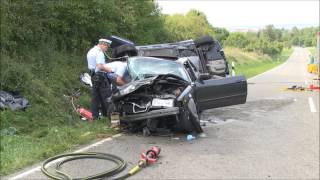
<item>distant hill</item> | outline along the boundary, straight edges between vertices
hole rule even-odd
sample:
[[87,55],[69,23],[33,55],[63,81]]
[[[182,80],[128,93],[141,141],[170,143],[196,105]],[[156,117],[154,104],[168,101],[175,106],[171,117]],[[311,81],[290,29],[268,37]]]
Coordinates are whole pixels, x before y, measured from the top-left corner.
[[[225,27],[228,31],[233,32],[258,32],[260,30],[264,29],[266,25],[260,25],[258,26],[241,26]],[[288,30],[292,29],[293,27],[297,27],[298,29],[302,29],[308,27],[316,27],[320,25],[318,24],[274,24],[274,27],[279,29],[283,29],[281,28]]]

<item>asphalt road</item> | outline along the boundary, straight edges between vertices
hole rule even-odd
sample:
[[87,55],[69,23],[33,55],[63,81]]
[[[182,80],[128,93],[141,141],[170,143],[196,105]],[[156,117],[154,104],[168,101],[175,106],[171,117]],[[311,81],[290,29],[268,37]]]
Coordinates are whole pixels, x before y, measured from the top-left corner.
[[[199,137],[192,141],[186,141],[186,135],[177,135],[173,137],[143,137],[139,135],[122,135],[91,147],[86,151],[105,152],[120,156],[127,161],[130,168],[137,163],[141,151],[155,145],[162,147],[160,160],[129,179],[319,179],[319,92],[312,92],[308,91],[300,92],[284,91],[283,89],[296,85],[304,85],[312,83],[314,76],[307,73],[308,53],[307,49],[297,48],[287,62],[276,68],[253,78],[248,81],[248,98],[246,104],[214,109],[203,112],[201,119],[206,123],[204,137]],[[85,176],[107,168],[108,163],[101,160],[96,161],[90,160],[79,160],[67,164],[63,169],[75,176]],[[31,179],[47,179],[40,171],[34,169],[38,164],[22,172],[9,176],[10,178]]]

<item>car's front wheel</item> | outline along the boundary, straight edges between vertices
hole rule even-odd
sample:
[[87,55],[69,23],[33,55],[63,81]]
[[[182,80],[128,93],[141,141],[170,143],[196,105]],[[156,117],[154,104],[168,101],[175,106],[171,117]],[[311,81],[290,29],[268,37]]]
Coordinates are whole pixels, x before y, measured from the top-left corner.
[[188,133],[194,132],[199,133],[203,132],[203,131],[200,125],[200,121],[196,107],[196,106],[194,101],[192,97],[187,104],[182,108],[180,112],[178,125],[178,129]]
[[199,133],[203,132],[203,131],[200,124],[200,119],[199,117],[197,108],[195,102],[193,98],[191,98],[188,103],[188,108],[190,115],[189,120],[190,118],[191,123],[193,124],[193,128],[195,132]]

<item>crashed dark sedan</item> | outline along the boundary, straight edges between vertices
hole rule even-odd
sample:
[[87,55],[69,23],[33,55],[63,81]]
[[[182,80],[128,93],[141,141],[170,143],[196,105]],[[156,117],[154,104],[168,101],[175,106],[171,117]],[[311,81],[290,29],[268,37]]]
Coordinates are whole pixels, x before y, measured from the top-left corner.
[[202,129],[200,125],[199,114],[203,110],[220,107],[245,103],[247,95],[247,83],[245,77],[241,76],[231,77],[227,77],[219,79],[209,79],[208,75],[199,73],[195,65],[187,58],[180,58],[174,61],[160,58],[135,56],[128,58],[128,71],[133,81],[121,87],[117,93],[113,95],[113,101],[115,105],[115,111],[118,112],[121,124],[126,126],[131,131],[143,131],[144,135],[149,135],[164,130],[202,133]]

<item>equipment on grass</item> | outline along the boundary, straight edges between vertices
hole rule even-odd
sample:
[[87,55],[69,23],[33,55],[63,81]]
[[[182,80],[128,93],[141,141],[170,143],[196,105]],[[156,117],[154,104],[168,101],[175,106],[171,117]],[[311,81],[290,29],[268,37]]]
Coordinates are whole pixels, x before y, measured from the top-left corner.
[[87,119],[85,120],[92,121],[93,119],[92,112],[91,112],[88,110],[84,108],[77,108],[76,110],[80,115],[82,117]]
[[93,119],[93,117],[92,112],[91,112],[88,110],[82,107],[76,107],[74,102],[76,98],[77,99],[78,99],[81,93],[80,94],[80,89],[77,90],[70,95],[69,96],[67,95],[63,95],[66,97],[70,98],[70,99],[72,106],[73,110],[77,113],[82,117],[86,119],[86,120],[91,122]]

